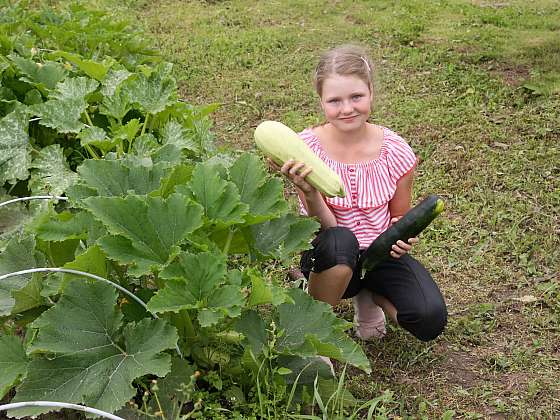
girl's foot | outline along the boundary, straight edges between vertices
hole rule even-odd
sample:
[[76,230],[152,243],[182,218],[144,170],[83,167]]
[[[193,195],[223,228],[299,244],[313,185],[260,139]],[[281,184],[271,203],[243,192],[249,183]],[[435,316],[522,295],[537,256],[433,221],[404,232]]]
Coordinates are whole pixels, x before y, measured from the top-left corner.
[[373,300],[372,293],[366,289],[362,289],[357,295],[352,298],[355,312],[354,320],[356,335],[364,341],[373,337],[381,339],[386,335],[385,320],[385,316],[383,311]]

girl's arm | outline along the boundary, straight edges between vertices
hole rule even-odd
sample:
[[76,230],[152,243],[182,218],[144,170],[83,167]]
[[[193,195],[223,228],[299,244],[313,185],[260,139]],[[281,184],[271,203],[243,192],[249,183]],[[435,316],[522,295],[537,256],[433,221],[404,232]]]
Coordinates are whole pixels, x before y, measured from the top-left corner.
[[[392,224],[399,220],[411,207],[412,195],[412,189],[414,177],[414,171],[410,171],[401,178],[397,183],[397,187],[394,195],[389,204],[389,208]],[[407,253],[412,249],[412,245],[418,242],[418,238],[409,238],[407,242],[399,240],[396,244],[393,245],[390,253],[392,257],[397,258]]]
[[326,203],[320,192],[307,182],[305,178],[313,169],[306,167],[304,163],[289,160],[280,168],[281,172],[287,176],[292,181],[295,186],[299,196],[306,209],[308,216],[318,218],[321,224],[322,228],[325,228],[337,226],[336,218]]
[[309,216],[318,218],[322,228],[334,227],[337,226],[336,218],[326,203],[321,193],[312,187],[313,191],[310,193],[306,193],[296,186],[296,189],[301,200],[304,205]]
[[411,207],[413,182],[414,178],[414,171],[410,171],[397,181],[397,185],[395,193],[389,204],[389,210],[392,219],[402,217]]

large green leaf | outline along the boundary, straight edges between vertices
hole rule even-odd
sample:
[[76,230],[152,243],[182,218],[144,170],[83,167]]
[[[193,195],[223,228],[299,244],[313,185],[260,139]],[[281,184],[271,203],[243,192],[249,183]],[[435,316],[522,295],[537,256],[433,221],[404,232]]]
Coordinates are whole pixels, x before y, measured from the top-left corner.
[[85,59],[79,55],[64,51],[57,51],[52,54],[53,57],[62,57],[75,65],[86,74],[91,77],[99,81],[103,80],[105,77],[113,62],[97,62],[93,60]]
[[42,279],[36,276],[31,279],[25,286],[18,290],[13,290],[12,293],[15,303],[11,311],[14,314],[21,313],[33,308],[39,307],[46,302],[42,294],[43,283]]
[[66,211],[59,213],[52,211],[40,214],[33,223],[32,227],[38,238],[45,241],[64,241],[70,239],[81,239],[90,241],[97,238],[103,231],[103,226],[93,218],[92,214],[82,211],[77,213],[73,213]]
[[38,194],[42,194],[47,193],[55,195],[60,195],[64,193],[66,189],[75,183],[78,178],[77,174],[70,169],[65,157],[61,146],[57,144],[53,144],[40,150],[30,166],[35,169],[32,174],[30,185],[32,192]]
[[[27,376],[19,387],[13,402],[36,400],[47,400],[83,404],[109,412],[113,412],[123,406],[137,391],[130,385],[134,379],[149,374],[163,377],[170,371],[170,356],[161,352],[175,347],[178,337],[175,329],[162,320],[143,320],[138,323],[122,324],[122,316],[117,306],[117,294],[115,289],[103,283],[86,280],[75,280],[68,284],[61,298],[54,307],[44,313],[31,324],[39,330],[28,350],[33,356],[28,368]],[[11,413],[19,417],[39,414],[51,410],[46,408],[16,410]]]
[[203,253],[194,255],[184,253],[179,255],[177,261],[173,262],[160,273],[160,277],[167,280],[164,288],[158,291],[148,304],[149,311],[156,313],[173,311],[177,312],[183,309],[197,309],[199,323],[205,327],[215,324],[226,316],[234,317],[240,315],[240,309],[244,301],[238,284],[227,284],[229,279],[226,275],[226,258],[221,254]]
[[246,153],[241,156],[232,166],[229,171],[231,180],[238,188],[240,195],[241,201],[249,205],[250,210],[246,217],[248,223],[260,223],[278,216],[287,211],[288,207],[283,194],[283,187],[281,182],[278,178],[274,178],[267,176],[262,163],[256,155]]
[[101,104],[99,108],[100,113],[111,117],[117,119],[115,120],[121,121],[128,112],[132,109],[132,105],[131,101],[129,97],[128,91],[122,89],[118,89],[115,93],[109,96],[104,96]]
[[280,305],[277,309],[277,323],[278,329],[284,331],[283,335],[278,338],[277,347],[279,351],[304,357],[318,354],[334,358],[343,362],[347,362],[368,372],[372,371],[369,362],[361,347],[350,339],[344,332],[351,324],[335,315],[328,304],[316,300],[301,290],[295,288],[288,291],[294,301],[293,305],[288,303]]
[[15,385],[16,385],[20,378],[24,376],[27,370],[28,360],[20,338],[13,336],[0,336],[0,400],[2,400],[8,391]]
[[104,96],[108,97],[113,96],[122,82],[128,78],[132,74],[128,70],[122,69],[118,70],[110,69],[106,76],[102,82],[101,92]]
[[198,152],[197,146],[188,136],[186,130],[180,123],[172,119],[167,122],[163,128],[161,136],[161,140],[163,144],[170,144],[174,145],[181,150],[186,149],[194,153]]
[[[33,216],[36,211],[42,207],[41,203],[35,202],[34,205],[27,206],[28,203],[22,201],[0,207],[0,244],[4,243],[23,227]],[[0,202],[8,201],[15,197],[4,193],[3,189],[0,186]]]
[[62,100],[52,99],[42,103],[31,106],[33,112],[41,118],[39,122],[41,125],[52,128],[62,133],[79,133],[84,125],[80,120],[81,115],[85,110],[87,105],[82,98],[76,98],[66,99]]
[[15,55],[10,57],[20,72],[24,74],[22,80],[30,83],[42,90],[45,91],[45,89],[51,90],[55,88],[56,84],[64,78],[66,72],[64,68],[61,64],[52,61],[48,61],[45,63],[37,63],[31,60]]
[[[203,206],[206,217],[212,222],[220,226],[226,226],[244,222],[244,218],[248,211],[248,205],[241,202],[238,190],[234,183],[224,180],[219,174],[219,167],[208,163],[201,163],[196,166],[188,187],[195,200]],[[184,191],[183,187],[178,187],[178,191]]]
[[97,89],[99,83],[92,79],[85,77],[69,77],[57,84],[55,92],[50,97],[63,101],[68,100],[81,99],[85,105],[86,101],[86,97]]
[[304,218],[291,214],[287,214],[279,218],[252,226],[245,230],[248,242],[253,250],[260,255],[282,259],[288,258],[295,253],[302,250],[310,248],[310,243],[315,233],[321,225],[318,222],[310,218]]
[[268,340],[268,336],[265,323],[261,316],[257,311],[252,310],[248,310],[243,312],[240,318],[236,320],[234,326],[235,330],[243,334],[245,347],[249,348],[255,356],[259,354],[267,343]]
[[169,63],[161,63],[147,76],[142,73],[138,73],[132,76],[123,82],[123,86],[132,102],[139,104],[140,110],[151,114],[155,114],[164,110],[168,105],[172,104],[175,98],[177,89],[175,80],[171,75],[172,65]]
[[287,289],[271,282],[267,282],[255,269],[250,269],[245,272],[250,279],[252,286],[250,296],[248,302],[248,306],[255,306],[265,304],[272,304],[276,306],[286,302],[293,303],[293,299],[289,296]]
[[131,193],[138,194],[147,194],[159,188],[161,180],[165,175],[166,168],[166,164],[154,164],[147,162],[143,165],[133,165],[129,162],[118,160],[86,160],[78,169],[81,181],[91,187],[97,190],[99,196],[123,196]]
[[177,250],[177,246],[185,240],[186,236],[202,225],[202,207],[180,194],[172,194],[169,198],[137,196],[117,197],[90,197],[84,200],[87,207],[107,228],[115,236],[106,236],[100,239],[99,243],[109,258],[114,259],[125,264],[132,264],[128,272],[134,275],[148,274],[153,270],[160,270]]
[[[26,269],[44,266],[44,259],[42,255],[35,251],[35,240],[31,237],[21,237],[14,236],[8,243],[5,249],[0,255],[0,275],[6,274]],[[17,303],[20,309],[30,309],[28,303],[32,300],[33,292],[37,286],[36,282],[29,286],[33,276],[30,274],[7,278],[9,279],[0,280],[0,316],[10,315]],[[19,291],[23,292],[18,296],[13,295]]]
[[[95,245],[88,248],[73,260],[64,264],[64,268],[76,270],[92,274],[97,275],[103,278],[107,278],[107,261],[105,255],[99,246]],[[67,273],[53,273],[46,278],[43,282],[43,287],[41,291],[41,296],[47,297],[59,294],[67,283],[74,279],[82,280],[86,277]]]
[[26,180],[29,174],[28,169],[31,163],[31,158],[28,131],[29,122],[28,113],[22,109],[17,109],[12,112],[0,120],[0,185],[2,185],[7,181],[13,184],[18,180]]
[[108,139],[105,131],[102,127],[93,126],[91,127],[83,127],[78,136],[80,140],[80,143],[82,146],[91,144],[103,150],[109,150],[113,145],[110,139]]

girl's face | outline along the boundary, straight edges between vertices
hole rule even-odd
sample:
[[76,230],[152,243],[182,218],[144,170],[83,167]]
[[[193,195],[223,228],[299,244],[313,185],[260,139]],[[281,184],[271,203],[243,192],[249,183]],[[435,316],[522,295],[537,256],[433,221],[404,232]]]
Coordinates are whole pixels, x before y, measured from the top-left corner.
[[361,128],[367,121],[369,117],[371,109],[372,96],[368,84],[359,78],[355,76],[332,75],[325,79],[322,86],[321,105],[326,118],[333,126],[342,131],[352,131]]

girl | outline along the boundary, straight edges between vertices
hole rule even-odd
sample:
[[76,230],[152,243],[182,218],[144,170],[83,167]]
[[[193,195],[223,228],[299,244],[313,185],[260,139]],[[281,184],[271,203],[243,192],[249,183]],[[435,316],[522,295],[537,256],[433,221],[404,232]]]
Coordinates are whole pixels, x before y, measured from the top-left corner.
[[373,98],[372,64],[363,50],[355,46],[341,46],[323,54],[316,69],[314,82],[326,120],[324,124],[305,130],[299,134],[309,147],[332,169],[340,175],[346,192],[346,198],[326,198],[306,181],[306,177],[313,169],[298,161],[288,161],[280,169],[294,184],[298,193],[301,213],[318,218],[321,224],[321,231],[312,243],[314,248],[303,253],[301,260],[301,270],[308,280],[308,290],[311,295],[334,306],[343,298],[354,298],[356,335],[364,340],[373,337],[382,338],[385,334],[385,315],[421,340],[428,341],[438,336],[446,326],[447,312],[443,297],[427,270],[408,254],[417,238],[396,242],[390,252],[392,258],[362,276],[358,260],[360,255],[372,241],[410,209],[414,171],[416,158],[412,150],[402,138],[387,128],[368,122]]

